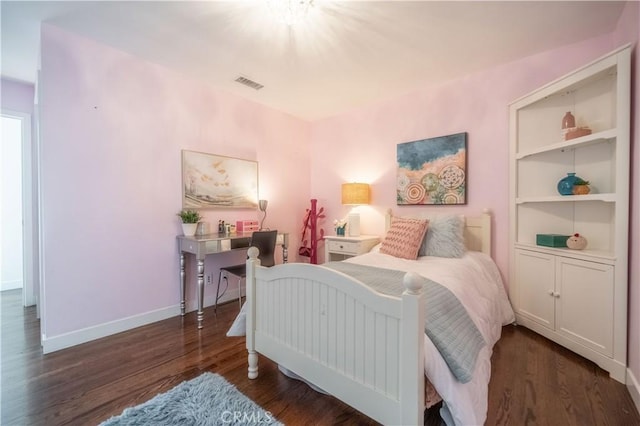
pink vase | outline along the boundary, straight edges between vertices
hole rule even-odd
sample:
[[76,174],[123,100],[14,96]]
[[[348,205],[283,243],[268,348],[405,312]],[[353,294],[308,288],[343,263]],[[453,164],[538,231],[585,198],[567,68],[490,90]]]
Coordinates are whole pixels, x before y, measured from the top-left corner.
[[575,126],[575,118],[572,114],[571,112],[566,112],[562,120],[562,129],[567,129],[574,128]]

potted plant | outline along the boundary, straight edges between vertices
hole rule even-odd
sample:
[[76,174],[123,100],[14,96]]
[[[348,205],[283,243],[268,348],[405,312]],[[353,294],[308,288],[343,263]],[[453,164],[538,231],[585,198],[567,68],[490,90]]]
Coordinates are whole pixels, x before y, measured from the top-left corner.
[[191,236],[195,235],[198,223],[202,218],[199,212],[194,210],[183,210],[176,214],[181,218],[182,223],[183,233],[186,236]]
[[573,184],[573,191],[572,191],[574,195],[584,195],[589,194],[590,190],[589,186],[590,182],[578,177],[577,177]]

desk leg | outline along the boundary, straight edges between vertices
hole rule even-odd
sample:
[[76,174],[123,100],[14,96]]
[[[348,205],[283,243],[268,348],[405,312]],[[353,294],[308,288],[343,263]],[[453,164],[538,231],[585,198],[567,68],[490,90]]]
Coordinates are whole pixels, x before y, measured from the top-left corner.
[[197,274],[198,296],[198,309],[197,313],[198,329],[202,329],[203,327],[202,323],[204,315],[203,314],[203,309],[204,287],[204,259],[197,259]]
[[186,286],[185,279],[185,257],[184,252],[180,252],[180,306],[181,316],[185,316],[185,290]]

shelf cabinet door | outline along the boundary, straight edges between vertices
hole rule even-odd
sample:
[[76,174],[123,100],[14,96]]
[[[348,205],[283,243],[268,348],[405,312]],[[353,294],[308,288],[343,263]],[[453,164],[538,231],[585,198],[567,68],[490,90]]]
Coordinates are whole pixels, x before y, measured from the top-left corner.
[[550,255],[533,251],[517,249],[515,253],[515,278],[518,291],[516,309],[518,313],[550,329],[555,331],[555,257]]
[[610,265],[584,261],[563,257],[558,257],[556,263],[556,313],[556,319],[557,331],[568,338],[603,354],[609,356],[613,356],[613,345],[614,267]]

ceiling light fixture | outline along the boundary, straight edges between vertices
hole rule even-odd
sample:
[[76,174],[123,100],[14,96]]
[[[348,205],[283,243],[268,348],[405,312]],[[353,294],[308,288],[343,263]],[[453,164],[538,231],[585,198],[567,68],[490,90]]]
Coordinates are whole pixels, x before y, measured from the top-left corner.
[[291,26],[305,19],[309,11],[313,6],[314,0],[267,0],[270,9],[278,21]]

